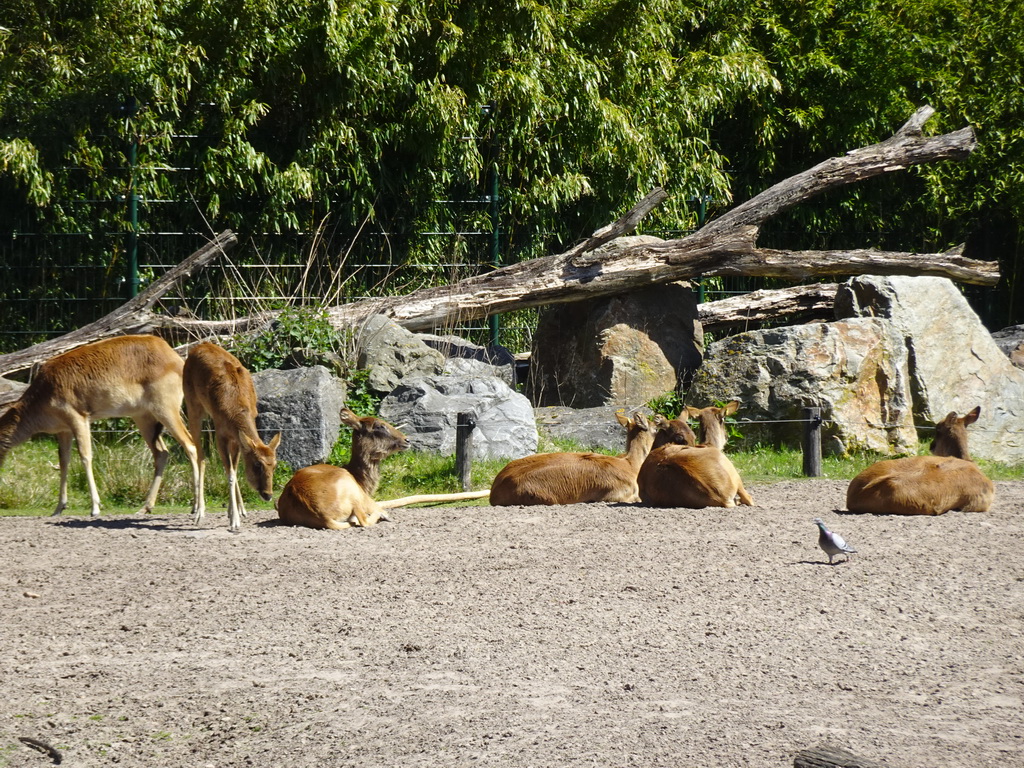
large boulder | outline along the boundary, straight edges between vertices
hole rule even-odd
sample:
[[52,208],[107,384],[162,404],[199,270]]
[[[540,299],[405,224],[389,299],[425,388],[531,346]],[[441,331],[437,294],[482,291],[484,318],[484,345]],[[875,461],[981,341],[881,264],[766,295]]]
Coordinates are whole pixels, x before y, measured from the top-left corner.
[[[579,450],[606,449],[622,453],[626,450],[626,431],[616,418],[616,412],[624,411],[622,406],[601,406],[583,409],[574,409],[563,406],[547,406],[534,409],[538,430],[542,437],[571,441],[579,446]],[[650,415],[650,409],[642,409],[645,415]]]
[[821,323],[746,332],[712,344],[688,394],[687,401],[701,404],[738,399],[741,404],[738,418],[773,423],[740,427],[746,439],[798,443],[803,431],[804,407],[818,407],[823,419],[823,452],[835,455],[854,449],[870,449],[885,453],[910,451],[916,447],[917,438],[914,426],[906,347],[895,341],[888,322],[870,318],[857,318],[833,323]]
[[997,345],[1016,367],[1024,369],[1024,325],[1014,325],[991,333],[992,337]]
[[19,399],[28,386],[27,384],[0,377],[0,416],[11,405]]
[[675,389],[687,381],[700,364],[703,350],[703,331],[698,318],[696,297],[688,283],[674,283],[648,287],[625,295],[554,305],[541,311],[534,339],[527,390],[536,406],[559,405],[584,408],[606,405],[635,406]]
[[368,319],[358,331],[355,339],[357,367],[369,371],[368,385],[374,391],[383,395],[388,394],[405,379],[418,378],[441,374],[446,359],[440,352],[430,347],[414,334],[383,315],[374,315]]
[[515,386],[515,355],[505,347],[498,345],[481,346],[454,335],[439,335],[422,333],[417,335],[427,346],[440,352],[444,358],[442,374],[475,378],[492,376],[500,379],[510,386]]
[[919,424],[935,424],[951,411],[961,414],[980,404],[982,417],[969,429],[971,456],[1012,463],[1024,459],[1024,372],[1014,366],[993,340],[991,335],[950,280],[936,277],[887,277],[867,276],[852,279],[839,288],[836,299],[837,317],[870,316],[886,318],[892,325],[895,336],[904,343],[911,362],[911,382],[915,414]]
[[322,366],[286,370],[266,370],[253,375],[257,396],[257,427],[263,439],[268,440],[279,431],[282,437],[277,453],[278,460],[287,462],[295,470],[324,461],[328,458],[337,439],[341,428],[340,413],[346,394],[344,383]]
[[408,437],[413,449],[450,455],[455,452],[455,434],[458,414],[462,412],[475,413],[476,425],[472,435],[473,456],[477,458],[517,458],[537,452],[538,435],[532,408],[526,397],[513,391],[506,383],[494,378],[472,378],[449,376],[440,376],[428,379],[408,380],[402,383],[383,400],[380,407],[381,417],[402,429]]

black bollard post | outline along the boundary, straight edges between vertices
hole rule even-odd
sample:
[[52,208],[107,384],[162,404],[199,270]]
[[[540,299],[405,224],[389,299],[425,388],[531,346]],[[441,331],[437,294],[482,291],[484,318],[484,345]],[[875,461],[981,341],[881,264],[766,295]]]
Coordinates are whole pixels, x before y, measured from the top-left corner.
[[472,444],[472,432],[476,425],[475,413],[469,412],[462,412],[457,414],[456,434],[456,473],[459,478],[463,491],[468,491],[471,486]]
[[821,426],[822,422],[820,408],[804,408],[804,416],[806,420],[803,447],[803,471],[805,476],[812,477],[821,476]]

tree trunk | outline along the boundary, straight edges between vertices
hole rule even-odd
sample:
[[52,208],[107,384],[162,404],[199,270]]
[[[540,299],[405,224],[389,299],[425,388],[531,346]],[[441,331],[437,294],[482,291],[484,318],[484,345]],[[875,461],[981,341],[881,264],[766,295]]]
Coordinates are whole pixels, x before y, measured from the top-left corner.
[[181,280],[197,272],[219,255],[225,253],[237,244],[237,237],[229,230],[225,230],[178,265],[170,270],[146,289],[114,311],[94,322],[61,336],[20,351],[0,356],[0,377],[30,369],[33,365],[82,345],[111,337],[134,333],[146,333],[174,319],[158,315],[151,310],[156,302]]
[[[329,318],[338,329],[356,327],[373,314],[385,314],[411,331],[429,331],[511,310],[624,293],[649,284],[681,280],[697,276],[744,275],[801,280],[810,278],[870,274],[936,275],[967,283],[994,285],[999,279],[998,263],[964,259],[960,246],[944,253],[928,254],[866,250],[789,252],[755,247],[760,225],[780,212],[836,187],[903,169],[910,165],[966,157],[976,146],[971,128],[936,137],[923,137],[921,127],[935,111],[924,106],[891,139],[823,162],[774,186],[733,209],[686,238],[658,242],[614,239],[632,230],[639,220],[666,197],[664,190],[654,190],[621,219],[597,231],[590,239],[563,253],[510,265],[451,285],[426,288],[407,295],[364,300],[328,309]],[[242,332],[268,320],[265,315],[220,323],[201,321],[168,323],[186,330],[216,334]]]
[[760,328],[763,323],[784,319],[788,323],[833,319],[835,297],[838,286],[834,283],[828,283],[793,287],[776,290],[761,290],[742,295],[698,305],[698,315],[704,331],[719,333],[723,331],[736,332]]
[[[868,250],[824,251],[781,251],[756,247],[761,224],[784,210],[837,187],[903,169],[911,165],[965,157],[977,146],[970,127],[942,136],[924,137],[921,128],[935,110],[924,106],[889,140],[832,158],[779,183],[734,208],[687,237],[665,241],[650,238],[620,239],[667,196],[663,189],[654,190],[622,218],[594,233],[590,238],[564,253],[514,264],[449,285],[419,290],[407,295],[366,300],[327,309],[330,322],[340,329],[356,327],[372,315],[381,312],[412,331],[434,330],[512,310],[624,293],[651,284],[682,280],[699,276],[746,275],[802,281],[811,278],[868,274],[935,275],[966,283],[993,285],[999,280],[998,263],[964,259],[960,246],[944,253],[922,254]],[[80,330],[22,352],[0,356],[0,376],[28,368],[34,363],[84,343],[124,333],[149,331],[168,336],[194,338],[227,335],[251,330],[274,320],[274,312],[229,321],[206,321],[170,317],[152,312],[153,303],[177,280],[195,270],[235,241],[228,231],[119,310]],[[794,311],[816,313],[812,288],[802,299],[793,294]]]

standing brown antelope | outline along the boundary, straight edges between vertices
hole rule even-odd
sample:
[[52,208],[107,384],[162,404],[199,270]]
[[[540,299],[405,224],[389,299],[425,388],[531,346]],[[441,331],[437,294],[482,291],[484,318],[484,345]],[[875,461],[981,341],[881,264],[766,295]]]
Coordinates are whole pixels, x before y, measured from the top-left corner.
[[[520,505],[551,505],[590,502],[636,502],[640,499],[636,482],[637,472],[653,445],[655,426],[639,413],[630,419],[617,412],[616,418],[627,431],[627,453],[617,457],[591,453],[560,453],[536,454],[512,461],[499,472],[492,483],[489,502],[495,506]],[[659,415],[655,422],[663,421]]]
[[343,468],[322,464],[310,466],[299,470],[284,487],[276,505],[279,517],[285,524],[321,529],[343,529],[354,525],[368,527],[388,518],[383,507],[372,499],[380,478],[380,462],[391,454],[408,448],[408,441],[404,434],[383,420],[371,417],[360,418],[347,408],[343,408],[340,414],[342,423],[353,429],[351,459]]
[[193,521],[198,525],[205,513],[204,487],[206,462],[201,437],[203,417],[209,416],[213,422],[217,449],[228,479],[228,517],[230,530],[239,530],[245,509],[236,474],[241,459],[247,481],[267,501],[272,499],[274,472],[277,464],[276,451],[280,441],[280,432],[264,445],[256,429],[256,394],[252,378],[247,369],[232,354],[215,344],[204,342],[192,348],[184,364],[183,379],[184,396],[190,432],[197,449],[199,465],[199,484]]
[[154,456],[154,478],[140,512],[149,512],[155,504],[169,454],[161,436],[164,427],[182,445],[192,466],[194,491],[198,491],[199,471],[196,449],[181,417],[183,360],[164,340],[150,335],[129,335],[92,343],[59,355],[40,365],[31,383],[19,399],[0,419],[0,464],[11,449],[39,433],[55,434],[58,442],[60,470],[59,500],[53,515],[59,514],[67,507],[67,481],[72,438],[76,441],[86,474],[94,517],[100,514],[100,500],[93,473],[90,425],[92,420],[114,417],[131,417]]
[[734,507],[738,496],[740,504],[753,505],[753,501],[744,488],[740,477],[732,463],[719,448],[707,445],[695,445],[695,434],[681,418],[663,423],[655,438],[655,445],[641,467],[637,479],[641,501],[652,506],[699,508],[711,506],[722,507]]
[[990,509],[994,496],[994,485],[969,458],[967,426],[977,421],[981,411],[979,405],[962,417],[951,411],[936,427],[936,435],[931,447],[932,455],[907,457],[880,461],[868,467],[852,480],[847,491],[847,507],[851,512],[881,514],[916,515],[938,515],[955,509],[967,512],[985,512]]
[[709,406],[701,409],[688,405],[685,410],[688,418],[698,420],[701,443],[723,450],[727,442],[727,432],[725,428],[725,418],[738,410],[740,403],[736,400],[732,400],[721,407]]

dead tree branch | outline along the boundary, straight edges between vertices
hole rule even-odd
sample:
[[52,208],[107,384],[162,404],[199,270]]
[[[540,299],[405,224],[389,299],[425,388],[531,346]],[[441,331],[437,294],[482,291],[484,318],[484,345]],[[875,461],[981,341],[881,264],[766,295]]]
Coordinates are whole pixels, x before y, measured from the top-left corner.
[[6,376],[30,369],[34,364],[88,343],[124,334],[150,332],[166,323],[168,319],[153,312],[153,308],[160,299],[181,280],[196,273],[216,257],[225,253],[237,243],[237,237],[229,230],[225,230],[182,262],[170,270],[143,291],[112,312],[96,321],[69,333],[20,351],[0,356],[0,376]]

